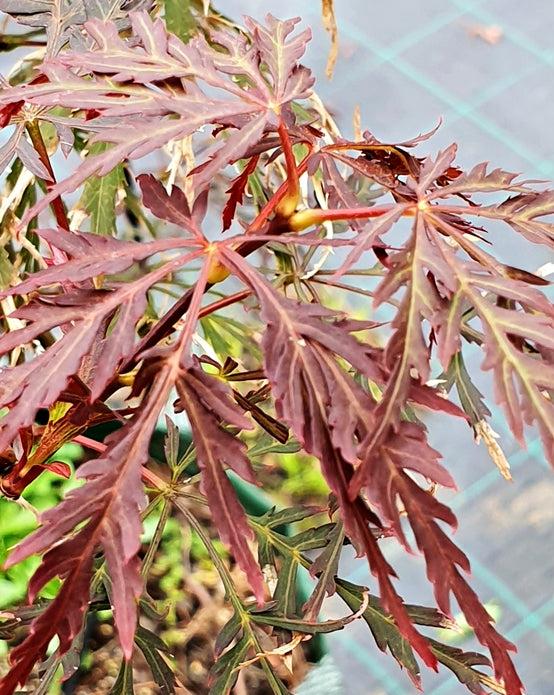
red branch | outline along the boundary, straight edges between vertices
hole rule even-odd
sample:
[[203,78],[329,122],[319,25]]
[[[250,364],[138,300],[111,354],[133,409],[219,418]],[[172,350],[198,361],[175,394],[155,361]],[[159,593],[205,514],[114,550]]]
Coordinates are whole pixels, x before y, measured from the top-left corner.
[[[50,182],[44,181],[48,191],[56,184],[56,180],[50,160],[40,129],[38,121],[34,120],[27,123],[27,129],[33,145],[41,161],[46,168],[52,179]],[[69,223],[65,207],[62,198],[58,197],[51,201],[51,208],[60,227],[66,230],[70,229]]]

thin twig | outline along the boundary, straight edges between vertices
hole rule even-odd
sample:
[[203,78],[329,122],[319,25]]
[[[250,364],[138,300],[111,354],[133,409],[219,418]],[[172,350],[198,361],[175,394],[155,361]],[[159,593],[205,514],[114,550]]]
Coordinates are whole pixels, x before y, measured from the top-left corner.
[[[50,182],[44,181],[45,186],[49,191],[56,183],[56,179],[44,141],[40,129],[39,122],[35,119],[27,122],[26,127],[34,147],[42,163],[46,168],[52,179]],[[70,230],[69,222],[64,204],[58,195],[51,203],[51,208],[60,227],[68,231]]]

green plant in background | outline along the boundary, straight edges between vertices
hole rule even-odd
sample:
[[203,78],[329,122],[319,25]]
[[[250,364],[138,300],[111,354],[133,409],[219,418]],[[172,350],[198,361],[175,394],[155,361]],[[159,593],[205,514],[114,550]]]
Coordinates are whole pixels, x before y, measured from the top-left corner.
[[[26,506],[20,506],[0,496],[0,564],[4,563],[10,549],[38,527],[36,513],[46,510],[60,502],[66,494],[79,483],[74,478],[64,479],[51,473],[46,472],[29,485],[25,494]],[[30,557],[21,563],[4,571],[0,571],[0,611],[16,603],[23,601],[27,593],[29,581],[39,563],[39,557]],[[72,466],[75,461],[81,458],[83,451],[80,445],[69,443],[62,446],[56,454],[56,460]],[[56,577],[43,588],[40,595],[46,598],[53,598],[61,582]],[[6,643],[0,643],[3,647]]]

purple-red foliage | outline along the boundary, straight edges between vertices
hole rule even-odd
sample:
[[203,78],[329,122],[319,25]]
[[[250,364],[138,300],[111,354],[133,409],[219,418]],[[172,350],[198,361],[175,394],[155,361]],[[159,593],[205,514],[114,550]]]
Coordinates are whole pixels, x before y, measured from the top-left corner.
[[[3,125],[27,108],[66,135],[69,128],[110,146],[83,159],[66,178],[54,183],[18,123],[1,161],[5,167],[16,155],[32,174],[48,182],[47,191],[21,215],[18,235],[53,203],[95,176],[106,176],[116,166],[158,152],[168,143],[204,133],[186,189],[168,188],[152,174],[138,175],[143,211],[173,226],[171,234],[141,242],[37,225],[44,266],[1,292],[16,303],[0,342],[0,355],[8,356],[25,345],[24,359],[4,363],[0,387],[0,452],[41,438],[36,413],[59,402],[72,403],[63,425],[80,409],[81,421],[58,427],[42,457],[20,459],[2,483],[15,496],[23,490],[29,465],[42,465],[58,446],[81,433],[105,411],[123,373],[133,375],[132,403],[126,412],[113,414],[124,426],[104,442],[102,453],[79,468],[77,475],[85,483],[40,517],[40,527],[10,553],[8,567],[38,552],[43,558],[29,586],[29,600],[55,575],[63,581],[59,593],[33,621],[24,639],[10,652],[11,670],[0,683],[0,694],[9,695],[25,680],[57,634],[60,654],[66,653],[81,629],[90,598],[90,581],[99,553],[105,558],[119,639],[126,658],[131,658],[142,586],[138,552],[151,436],[159,416],[171,402],[188,416],[205,496],[219,534],[246,575],[260,607],[269,594],[251,547],[255,537],[226,472],[227,467],[252,484],[257,478],[240,433],[256,426],[226,381],[225,369],[213,374],[213,359],[198,360],[193,344],[201,315],[226,306],[223,298],[208,310],[202,300],[212,285],[231,275],[249,309],[258,315],[261,358],[251,380],[268,384],[276,421],[286,424],[304,451],[316,457],[339,509],[346,535],[360,556],[365,555],[378,586],[381,605],[410,647],[432,668],[437,668],[437,647],[421,633],[394,585],[395,572],[381,551],[378,531],[385,529],[410,551],[411,542],[404,516],[425,562],[439,610],[450,616],[453,596],[480,642],[490,650],[495,675],[510,695],[522,695],[522,686],[509,654],[515,648],[498,633],[467,579],[471,563],[450,536],[457,517],[433,494],[437,486],[456,487],[413,409],[435,410],[477,426],[489,414],[465,369],[455,372],[462,407],[446,399],[440,381],[430,381],[436,357],[447,375],[469,341],[483,349],[483,369],[492,371],[495,396],[515,437],[523,444],[525,425],[537,426],[548,460],[554,464],[554,330],[552,305],[541,289],[544,279],[493,257],[481,225],[492,219],[507,223],[526,243],[554,246],[554,193],[482,163],[466,173],[457,168],[455,144],[433,157],[416,157],[409,152],[433,133],[399,144],[385,144],[367,133],[361,142],[326,139],[315,111],[309,124],[291,104],[309,97],[314,79],[300,61],[311,33],[295,31],[297,20],[246,20],[246,32],[224,29],[195,35],[187,45],[144,10],[130,14],[130,32],[121,34],[121,24],[94,18],[85,23],[81,42],[57,42],[37,68],[44,79],[2,89],[0,103]],[[248,262],[245,257],[267,244],[286,246],[297,260],[309,249],[347,246],[348,253],[332,275],[303,275],[300,285],[338,288],[368,253],[378,262],[377,280],[361,321],[323,305],[315,291],[292,300],[264,263]],[[203,220],[213,181],[240,159],[244,167],[228,188],[222,215],[224,231],[233,228],[234,219],[255,207],[253,220],[239,219],[245,229],[218,239]],[[196,270],[195,283],[154,325],[141,326],[153,287],[185,268]],[[252,175],[265,176],[266,204],[244,198]],[[299,197],[297,179],[305,175],[317,186],[320,205]],[[371,309],[384,304],[392,310],[388,325],[371,321]],[[347,223],[338,239],[322,236],[319,224]],[[270,166],[285,153],[286,177],[278,179]],[[360,199],[363,182],[387,202]],[[387,235],[401,223],[403,238],[388,244]],[[47,335],[44,350],[36,354],[28,347]],[[478,681],[465,680],[474,693],[485,693]],[[388,329],[385,341],[368,336]],[[483,203],[482,194],[495,194],[495,202]],[[305,159],[291,167],[295,154]]]

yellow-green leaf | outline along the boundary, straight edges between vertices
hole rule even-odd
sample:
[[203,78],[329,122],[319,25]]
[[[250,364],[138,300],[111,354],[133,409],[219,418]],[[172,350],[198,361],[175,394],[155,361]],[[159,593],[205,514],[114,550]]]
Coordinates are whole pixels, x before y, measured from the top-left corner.
[[[115,206],[117,190],[123,182],[123,170],[122,165],[118,165],[104,176],[93,176],[86,182],[81,202],[82,207],[90,216],[90,231],[95,234],[110,235],[114,233],[116,228]],[[111,145],[101,142],[92,144],[89,153],[89,157],[101,154],[108,150]]]
[[9,256],[5,248],[6,247],[0,247],[0,289],[5,289],[10,285],[14,272],[13,266],[9,258]]
[[190,0],[164,0],[166,28],[180,38],[183,42],[187,43],[196,31],[196,23],[191,10]]

